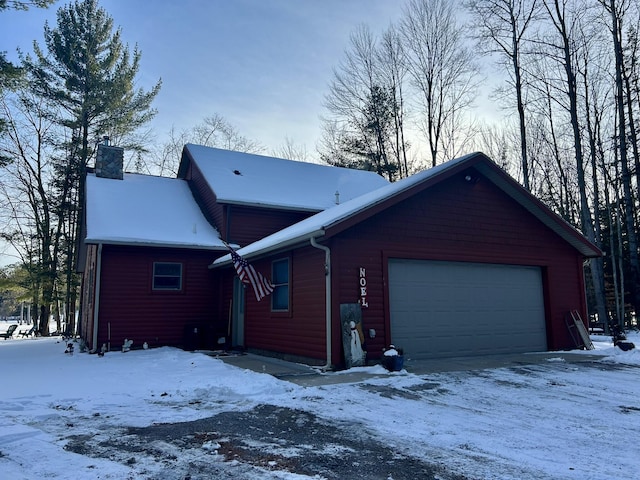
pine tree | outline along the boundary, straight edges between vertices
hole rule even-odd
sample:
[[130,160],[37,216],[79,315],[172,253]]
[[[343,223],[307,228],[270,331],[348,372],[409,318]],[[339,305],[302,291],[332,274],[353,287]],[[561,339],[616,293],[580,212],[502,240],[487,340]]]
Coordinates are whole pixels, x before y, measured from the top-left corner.
[[[21,70],[6,59],[5,52],[0,51],[0,94],[3,89],[12,87],[20,76]],[[0,11],[11,9],[18,10],[26,10],[30,7],[46,8],[56,0],[32,0],[28,1],[10,0],[0,0]],[[9,159],[0,157],[0,167],[8,162]],[[4,124],[0,118],[0,135],[4,128]]]
[[[57,180],[55,187],[57,215],[66,218],[61,224],[60,238],[64,237],[66,264],[64,268],[67,289],[65,301],[67,307],[66,318],[73,319],[77,292],[74,264],[80,231],[79,225],[84,201],[84,185],[87,165],[93,154],[98,141],[105,137],[131,150],[142,149],[141,145],[124,143],[133,132],[151,119],[156,113],[151,104],[160,89],[160,81],[149,91],[135,88],[135,81],[139,68],[141,54],[136,46],[130,53],[128,46],[122,43],[120,29],[113,29],[113,20],[104,9],[99,7],[97,0],[78,0],[58,9],[56,27],[52,28],[45,24],[44,33],[46,52],[36,43],[34,47],[35,58],[25,57],[24,64],[34,80],[34,91],[55,104],[59,113],[56,122],[67,131],[65,143],[58,146],[60,154],[56,160]],[[48,299],[44,296],[44,304],[48,307]]]

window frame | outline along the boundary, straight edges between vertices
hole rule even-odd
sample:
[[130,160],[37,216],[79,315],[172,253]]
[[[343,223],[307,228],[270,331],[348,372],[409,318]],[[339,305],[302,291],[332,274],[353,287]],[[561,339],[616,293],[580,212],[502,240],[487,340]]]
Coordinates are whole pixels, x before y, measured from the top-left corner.
[[[182,292],[184,284],[184,266],[182,262],[168,261],[154,261],[152,265],[151,286],[153,292]],[[169,275],[165,274],[161,275],[156,272],[156,267],[160,265],[164,265],[179,266],[179,275]],[[178,287],[167,287],[159,286],[155,283],[157,278],[178,278]]]
[[[271,281],[274,289],[270,296],[271,296],[271,300],[270,304],[271,308],[271,312],[275,313],[288,314],[291,310],[291,261],[290,257],[281,257],[271,262]],[[286,282],[276,283],[275,265],[286,261],[286,269],[287,275]],[[287,290],[286,300],[287,304],[285,308],[275,308],[274,303],[276,298],[280,298],[276,294],[277,290],[285,287]]]

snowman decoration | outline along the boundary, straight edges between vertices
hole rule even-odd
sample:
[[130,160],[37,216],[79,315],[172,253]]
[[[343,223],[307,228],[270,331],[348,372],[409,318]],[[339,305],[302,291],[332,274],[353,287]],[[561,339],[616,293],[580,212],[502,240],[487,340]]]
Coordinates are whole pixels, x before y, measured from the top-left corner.
[[362,334],[361,329],[359,329],[354,321],[350,321],[351,338],[350,343],[351,347],[350,351],[351,357],[351,362],[352,366],[363,366],[365,362],[365,356],[366,354],[362,347],[364,339]]

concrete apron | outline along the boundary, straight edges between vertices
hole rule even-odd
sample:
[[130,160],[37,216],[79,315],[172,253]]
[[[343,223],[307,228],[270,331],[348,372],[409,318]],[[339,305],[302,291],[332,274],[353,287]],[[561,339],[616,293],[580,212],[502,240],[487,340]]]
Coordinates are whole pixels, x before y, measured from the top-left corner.
[[359,368],[337,372],[322,372],[319,368],[265,356],[256,355],[251,353],[232,356],[221,356],[217,357],[226,363],[237,367],[271,375],[279,379],[284,380],[303,386],[317,386],[344,383],[356,383],[369,379],[389,375],[397,375],[405,372],[418,375],[447,372],[504,368],[545,363],[552,359],[561,359],[569,363],[591,363],[600,359],[599,355],[559,352],[530,353],[494,355],[417,360],[409,358],[405,359],[403,372],[375,373]]

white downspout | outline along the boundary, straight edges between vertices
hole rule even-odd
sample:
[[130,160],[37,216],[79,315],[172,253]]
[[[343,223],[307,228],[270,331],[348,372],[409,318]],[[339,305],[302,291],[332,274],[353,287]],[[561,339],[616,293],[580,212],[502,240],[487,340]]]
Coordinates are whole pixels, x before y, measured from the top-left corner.
[[313,247],[323,250],[325,253],[325,306],[326,328],[326,348],[327,362],[323,369],[327,370],[331,368],[332,347],[331,346],[332,340],[331,307],[332,306],[331,299],[331,255],[330,248],[326,246],[318,244],[315,238],[311,236],[310,242]]
[[94,301],[93,324],[93,348],[92,350],[95,354],[99,349],[97,344],[98,338],[98,325],[99,309],[100,297],[101,275],[101,260],[103,243],[99,243],[98,247],[96,265],[96,275],[95,286]]

